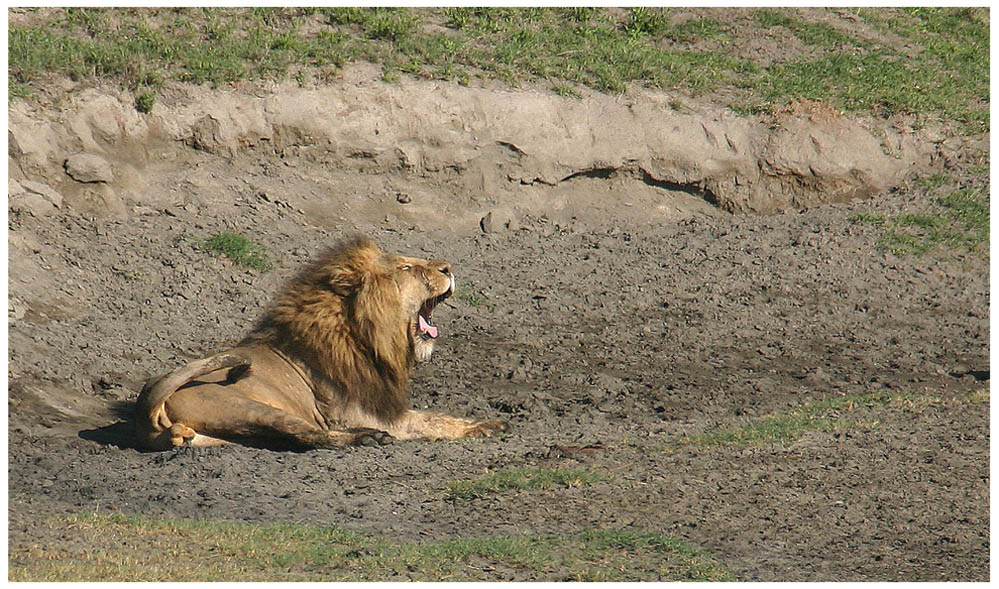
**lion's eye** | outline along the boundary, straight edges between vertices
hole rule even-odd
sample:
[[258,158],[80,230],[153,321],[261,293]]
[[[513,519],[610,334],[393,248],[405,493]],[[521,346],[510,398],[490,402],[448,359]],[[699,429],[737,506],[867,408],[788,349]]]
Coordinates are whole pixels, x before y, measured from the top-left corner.
[[400,267],[401,272],[402,271],[407,271],[411,269],[411,266],[409,265],[404,265]]

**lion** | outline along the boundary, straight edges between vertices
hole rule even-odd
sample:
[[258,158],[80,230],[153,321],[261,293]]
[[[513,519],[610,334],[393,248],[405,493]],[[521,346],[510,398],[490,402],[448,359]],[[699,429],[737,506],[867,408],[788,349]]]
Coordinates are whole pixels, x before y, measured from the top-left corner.
[[136,402],[135,429],[141,447],[160,451],[183,445],[212,446],[234,443],[265,448],[311,449],[380,444],[396,439],[452,439],[491,435],[509,429],[504,421],[473,419],[408,408],[408,380],[415,363],[429,360],[440,332],[432,320],[432,311],[455,291],[455,279],[448,262],[385,254],[371,239],[356,237],[339,242],[290,281],[251,331],[232,349],[188,364],[165,375],[148,380]]

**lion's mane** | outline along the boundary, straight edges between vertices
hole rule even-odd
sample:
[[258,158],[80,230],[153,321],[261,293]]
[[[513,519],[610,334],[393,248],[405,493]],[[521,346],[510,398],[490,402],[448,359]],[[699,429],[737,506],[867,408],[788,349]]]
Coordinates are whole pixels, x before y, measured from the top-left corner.
[[398,270],[388,261],[375,243],[365,237],[352,237],[339,242],[287,283],[273,304],[240,345],[266,344],[308,372],[314,383],[318,408],[325,415],[335,415],[334,407],[356,404],[379,419],[392,423],[407,410],[408,380],[415,361],[413,345],[409,336],[410,322],[393,275]]

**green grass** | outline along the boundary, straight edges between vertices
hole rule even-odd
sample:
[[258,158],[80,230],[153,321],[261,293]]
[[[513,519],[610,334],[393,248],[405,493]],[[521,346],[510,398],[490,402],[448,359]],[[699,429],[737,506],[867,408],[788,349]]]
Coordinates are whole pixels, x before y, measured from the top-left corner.
[[626,32],[633,38],[638,38],[646,36],[664,36],[669,30],[669,20],[667,16],[668,9],[639,7],[630,9],[627,20],[623,27]]
[[150,11],[142,9],[78,9],[68,9],[62,20],[33,27],[10,27],[8,32],[9,52],[9,82],[22,84],[50,73],[58,73],[74,79],[112,79],[131,89],[142,87],[156,88],[171,80],[199,83],[208,82],[216,84],[254,78],[282,77],[302,61],[320,67],[329,64],[342,65],[346,59],[344,39],[327,31],[305,37],[299,33],[295,22],[287,18],[277,18],[271,12],[255,10],[187,9],[175,11]]
[[611,93],[624,92],[628,83],[637,82],[660,87],[682,85],[698,93],[734,81],[737,73],[753,67],[751,62],[716,52],[666,50],[658,47],[656,38],[662,36],[668,27],[668,20],[660,10],[640,8],[631,10],[624,22],[611,19],[602,11],[578,11],[571,9],[555,9],[457,8],[447,10],[448,23],[460,34],[415,37],[396,44],[404,58],[400,69],[409,73],[428,73],[434,77],[450,78],[451,72],[472,70],[516,84],[521,80],[552,80],[552,87],[564,87],[564,82],[573,82]]
[[[747,12],[734,25],[709,16],[675,21],[670,9],[544,8],[258,8],[129,9],[75,8],[61,12],[42,9],[33,24],[11,24],[8,33],[8,86],[11,97],[26,96],[51,73],[82,80],[107,80],[136,92],[155,93],[168,81],[220,84],[249,79],[291,79],[302,83],[332,79],[346,63],[363,60],[381,65],[386,81],[409,75],[468,83],[474,78],[496,78],[514,85],[537,81],[564,95],[572,95],[570,83],[618,94],[632,84],[702,95],[726,87],[728,104],[743,114],[771,112],[794,98],[822,100],[839,109],[885,116],[906,112],[956,121],[964,132],[978,133],[989,129],[989,11],[983,8],[855,9],[854,14],[862,25],[856,32],[840,29],[795,10],[770,8]],[[748,37],[777,34],[781,28],[812,50],[806,57],[757,62],[743,56],[739,49]],[[892,44],[877,38],[881,32],[906,41]],[[699,42],[713,41],[710,51]]]
[[557,469],[539,468],[537,469],[517,469],[501,470],[479,478],[453,482],[448,487],[448,493],[451,498],[472,499],[491,494],[514,490],[535,489],[549,489],[559,487],[572,487],[586,485],[596,482],[610,480],[609,476],[572,469]]
[[487,538],[465,538],[433,542],[411,542],[370,536],[335,527],[282,524],[243,524],[214,521],[161,520],[117,515],[80,515],[49,518],[39,524],[79,542],[11,550],[8,559],[10,581],[379,581],[402,580],[438,581],[503,580],[514,571],[520,579],[534,580],[639,581],[650,580],[732,580],[731,574],[710,556],[677,539],[654,534],[615,530],[593,530],[570,536],[502,536]]
[[480,291],[476,291],[469,287],[463,285],[458,287],[454,296],[459,300],[460,300],[473,307],[479,307],[484,303],[487,297]]
[[136,98],[136,110],[142,113],[149,113],[155,104],[156,98],[156,94],[146,91],[138,94]]
[[877,241],[877,245],[897,255],[910,255],[919,256],[939,248],[973,253],[987,259],[989,255],[990,229],[990,196],[986,188],[954,188],[947,177],[941,174],[934,175],[917,180],[916,184],[938,194],[925,212],[901,214],[893,218],[861,212],[851,216],[851,221],[875,225],[882,228],[882,233]]
[[333,23],[351,25],[357,25],[367,38],[396,41],[413,35],[420,21],[416,13],[404,8],[393,8],[371,9],[352,7],[340,7],[328,9],[328,19]]
[[829,49],[838,48],[844,46],[852,46],[864,48],[870,47],[871,43],[865,39],[854,37],[840,31],[825,23],[806,21],[786,11],[779,11],[772,9],[760,9],[754,12],[753,17],[762,27],[769,28],[777,26],[785,28],[806,45]]
[[883,215],[874,214],[865,212],[861,212],[851,215],[849,218],[850,221],[880,226],[886,224],[886,217]]
[[680,43],[690,43],[704,40],[724,43],[728,41],[730,37],[725,31],[722,25],[716,20],[708,18],[696,18],[675,26],[666,34],[671,38]]
[[581,97],[580,93],[575,88],[570,85],[566,84],[556,84],[552,87],[552,91],[559,95],[564,97],[579,98]]
[[263,247],[256,244],[244,236],[232,233],[218,233],[203,241],[196,244],[199,248],[212,254],[228,258],[238,265],[256,270],[260,272],[265,272],[271,270],[272,266]]
[[911,57],[893,49],[877,45],[868,39],[852,37],[826,24],[807,22],[786,11],[763,9],[754,12],[754,18],[763,27],[784,27],[806,45],[822,49],[818,56],[776,64],[752,83],[767,104],[775,104],[795,98],[822,100],[847,111],[865,111],[885,117],[900,113],[932,114],[961,123],[961,131],[972,133],[988,131],[989,125],[989,40],[988,11],[980,9],[943,9],[921,8],[894,11],[878,10],[858,10],[858,14],[881,30],[907,38],[923,50]]
[[[876,425],[876,422],[860,422],[847,419],[851,412],[860,409],[882,408],[892,405],[916,407],[943,402],[938,398],[911,393],[883,392],[879,393],[852,395],[803,404],[776,415],[765,417],[741,427],[723,429],[687,437],[677,445],[682,446],[693,445],[702,447],[725,446],[745,447],[770,443],[787,444],[810,432],[828,432]],[[967,396],[967,402],[982,402],[981,393],[977,391]]]
[[916,184],[929,190],[935,190],[942,187],[952,181],[951,178],[943,173],[934,173],[934,174],[916,179]]

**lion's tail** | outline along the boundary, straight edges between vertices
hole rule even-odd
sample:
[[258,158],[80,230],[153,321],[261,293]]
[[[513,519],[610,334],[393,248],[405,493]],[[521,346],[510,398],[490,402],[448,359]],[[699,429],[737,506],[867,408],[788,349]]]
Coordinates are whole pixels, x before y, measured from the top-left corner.
[[173,393],[185,384],[201,376],[226,368],[241,366],[249,367],[251,360],[247,355],[232,351],[228,351],[206,358],[194,361],[159,378],[147,382],[137,399],[135,411],[135,422],[136,434],[142,443],[173,426],[164,409],[164,403]]

